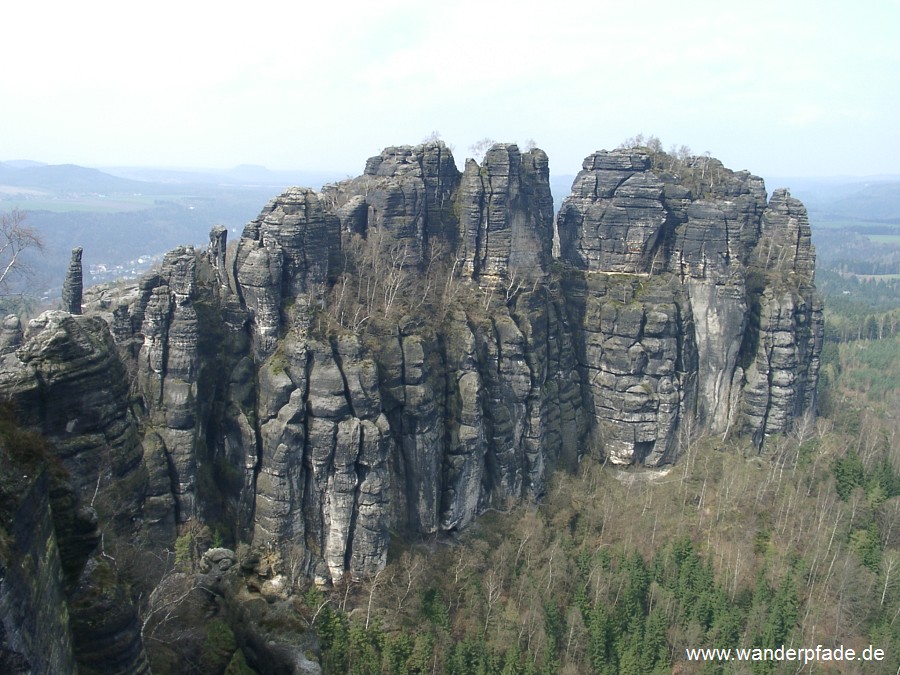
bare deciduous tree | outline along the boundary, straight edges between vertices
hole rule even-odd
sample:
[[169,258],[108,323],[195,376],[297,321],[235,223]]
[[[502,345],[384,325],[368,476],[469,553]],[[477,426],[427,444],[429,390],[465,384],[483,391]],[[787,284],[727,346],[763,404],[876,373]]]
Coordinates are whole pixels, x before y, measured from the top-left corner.
[[896,573],[900,565],[900,553],[893,550],[889,550],[884,553],[882,560],[882,569],[884,573],[884,582],[881,596],[880,605],[884,605],[889,590],[895,581]]
[[638,133],[637,135],[627,138],[621,142],[617,149],[630,149],[645,146],[645,138],[643,133]]
[[397,594],[397,612],[402,611],[404,603],[421,577],[425,574],[426,561],[424,557],[407,551],[402,554],[396,574],[392,576],[391,582],[395,587]]
[[33,228],[26,225],[26,214],[16,208],[9,213],[5,213],[0,216],[0,295],[8,294],[11,281],[16,277],[27,276],[31,271],[23,255],[29,250],[43,251],[43,242],[38,232]]
[[480,158],[483,162],[483,159],[486,155],[487,151],[495,144],[494,140],[488,137],[485,137],[471,145],[469,149],[473,156],[476,160]]

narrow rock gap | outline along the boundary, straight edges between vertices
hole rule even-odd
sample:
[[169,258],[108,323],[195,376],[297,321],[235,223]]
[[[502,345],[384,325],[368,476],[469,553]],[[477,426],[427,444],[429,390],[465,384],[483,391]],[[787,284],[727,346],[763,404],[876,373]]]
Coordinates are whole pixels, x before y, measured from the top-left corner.
[[342,380],[343,388],[343,394],[350,410],[352,416],[358,418],[359,416],[354,407],[349,385],[342,358],[337,345],[337,338],[333,335],[329,341],[329,345],[332,351],[332,355]]

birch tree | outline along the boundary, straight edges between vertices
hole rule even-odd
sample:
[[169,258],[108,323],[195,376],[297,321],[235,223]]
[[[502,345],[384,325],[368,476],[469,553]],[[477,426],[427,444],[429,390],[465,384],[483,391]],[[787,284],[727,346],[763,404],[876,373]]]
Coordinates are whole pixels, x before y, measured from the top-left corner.
[[38,232],[26,224],[26,214],[17,208],[9,213],[5,213],[0,216],[0,296],[9,295],[12,282],[18,278],[28,276],[31,272],[26,253],[30,250],[37,251],[43,251],[43,242]]

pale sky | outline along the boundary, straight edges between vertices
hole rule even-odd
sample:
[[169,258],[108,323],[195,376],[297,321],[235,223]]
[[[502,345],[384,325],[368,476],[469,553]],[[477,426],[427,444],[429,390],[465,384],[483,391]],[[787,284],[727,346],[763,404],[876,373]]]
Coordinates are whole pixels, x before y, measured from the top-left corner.
[[797,2],[645,1],[530,2],[375,0],[356,2],[152,2],[32,0],[5,4],[0,13],[0,160],[24,159],[95,166],[231,167],[245,162],[279,169],[361,172],[366,158],[388,145],[416,144],[436,130],[451,147],[460,167],[474,142],[484,137],[523,144],[531,138],[547,152],[555,174],[576,173],[585,155],[639,133],[658,135],[665,147],[685,144],[698,154],[708,150],[728,166],[766,176],[900,175],[900,1],[890,0]]

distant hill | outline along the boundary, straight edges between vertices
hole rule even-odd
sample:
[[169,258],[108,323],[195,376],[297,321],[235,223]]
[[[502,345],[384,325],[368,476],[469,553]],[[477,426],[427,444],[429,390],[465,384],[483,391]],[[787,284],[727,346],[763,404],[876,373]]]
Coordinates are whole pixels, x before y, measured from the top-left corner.
[[[44,240],[44,254],[29,259],[35,273],[30,280],[30,292],[55,293],[63,281],[72,247],[84,247],[85,284],[108,280],[109,276],[134,274],[134,260],[159,255],[180,244],[205,245],[212,225],[220,224],[229,227],[233,236],[273,198],[293,183],[287,177],[260,167],[240,167],[232,171],[209,174],[189,171],[173,172],[165,170],[135,169],[132,176],[114,175],[107,171],[75,165],[50,165],[24,160],[0,163],[0,211],[19,209],[25,212],[28,225],[36,229]],[[251,174],[268,179],[254,183],[241,179]],[[97,276],[90,271],[109,270]]]
[[148,185],[142,182],[116,177],[98,170],[70,164],[58,165],[34,165],[18,168],[12,163],[7,162],[0,164],[0,185],[30,188],[55,193],[138,193],[147,191]]
[[291,171],[272,171],[262,166],[242,165],[226,170],[204,169],[182,169],[135,167],[90,168],[72,164],[51,165],[25,160],[0,162],[0,186],[16,187],[59,195],[78,194],[125,194],[166,195],[202,192],[210,187],[234,187],[271,188],[275,194],[288,187],[301,186],[317,189],[326,183],[347,177],[341,172]]
[[812,221],[837,221],[850,220],[873,221],[900,224],[900,177],[892,176],[881,176],[868,178],[766,178],[767,189],[771,190],[777,187],[790,187],[792,195],[802,200],[810,213]]
[[856,191],[832,202],[829,206],[831,212],[837,215],[849,217],[855,216],[863,219],[895,223],[900,224],[900,181],[866,184]]
[[8,168],[19,169],[43,166],[47,165],[46,163],[29,160],[8,160],[10,161],[0,162],[0,166],[4,166]]
[[140,167],[108,167],[103,170],[113,175],[131,179],[165,184],[170,188],[174,185],[233,185],[271,187],[279,190],[291,186],[300,186],[318,189],[324,184],[345,178],[347,174],[340,172],[291,171],[274,171],[258,165],[241,165],[229,170]]

